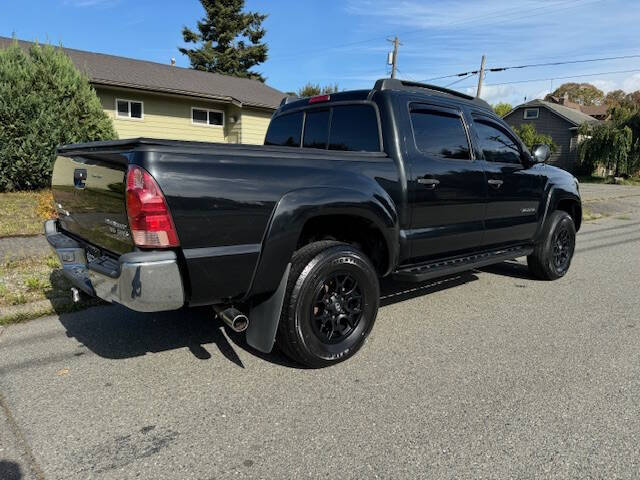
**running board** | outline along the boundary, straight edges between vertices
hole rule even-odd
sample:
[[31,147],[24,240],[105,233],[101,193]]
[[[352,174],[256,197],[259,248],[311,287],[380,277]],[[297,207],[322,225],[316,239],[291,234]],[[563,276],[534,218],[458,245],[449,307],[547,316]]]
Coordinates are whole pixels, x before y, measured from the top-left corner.
[[487,251],[465,256],[446,259],[424,264],[416,265],[397,270],[391,275],[394,280],[409,282],[420,282],[443,276],[457,273],[493,264],[531,254],[534,249],[529,246],[519,246]]

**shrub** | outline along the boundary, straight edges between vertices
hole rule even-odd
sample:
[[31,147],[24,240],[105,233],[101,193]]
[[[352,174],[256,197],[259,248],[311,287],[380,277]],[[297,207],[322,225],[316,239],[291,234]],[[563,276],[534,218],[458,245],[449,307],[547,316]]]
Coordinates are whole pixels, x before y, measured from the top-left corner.
[[557,147],[551,136],[539,133],[535,129],[534,125],[526,123],[512,129],[518,135],[523,142],[530,150],[536,145],[544,144],[549,145],[552,152],[556,152]]
[[49,186],[55,148],[59,145],[117,138],[112,122],[104,112],[96,93],[89,84],[87,77],[75,68],[72,62],[60,49],[47,45],[34,44],[27,52],[15,43],[0,52],[0,191],[37,189]]
[[497,115],[501,117],[503,117],[513,109],[512,105],[508,103],[502,102],[500,102],[492,106],[492,108]]

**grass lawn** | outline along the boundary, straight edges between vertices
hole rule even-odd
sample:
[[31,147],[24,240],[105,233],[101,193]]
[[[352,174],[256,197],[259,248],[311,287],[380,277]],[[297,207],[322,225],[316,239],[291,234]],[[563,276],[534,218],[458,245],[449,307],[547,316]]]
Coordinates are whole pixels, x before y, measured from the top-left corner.
[[[0,263],[0,325],[7,324],[56,312],[60,313],[84,308],[101,302],[96,299],[83,297],[79,303],[73,304],[70,291],[71,286],[62,274],[57,256],[52,254],[47,256],[26,258],[17,260],[5,260]],[[35,301],[41,303],[36,310],[32,309],[26,312],[16,307],[28,304],[33,304]]]
[[34,235],[43,233],[43,221],[54,216],[53,203],[50,190],[43,190],[34,192],[16,192],[0,193],[0,237]]

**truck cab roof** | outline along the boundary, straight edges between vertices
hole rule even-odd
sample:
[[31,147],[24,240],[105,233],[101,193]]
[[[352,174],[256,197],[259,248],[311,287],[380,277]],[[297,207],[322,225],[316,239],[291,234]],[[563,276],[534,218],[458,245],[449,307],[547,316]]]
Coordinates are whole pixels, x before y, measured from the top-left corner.
[[451,99],[464,103],[485,109],[491,110],[490,105],[484,100],[453,90],[439,86],[397,79],[386,78],[377,80],[374,86],[371,90],[362,89],[301,98],[295,97],[287,97],[283,100],[276,114],[279,114],[306,106],[310,104],[324,102],[353,101],[360,101],[370,99],[375,92],[382,91],[388,91],[411,92],[436,97]]

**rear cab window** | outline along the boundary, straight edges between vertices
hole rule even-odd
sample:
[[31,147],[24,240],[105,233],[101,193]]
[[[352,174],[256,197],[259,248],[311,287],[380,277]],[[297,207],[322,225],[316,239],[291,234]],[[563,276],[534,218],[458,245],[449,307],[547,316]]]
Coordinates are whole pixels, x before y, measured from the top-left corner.
[[306,118],[304,124],[304,137],[303,146],[306,148],[326,149],[328,142],[330,115],[330,111],[328,110],[316,110],[306,112]]
[[266,136],[265,145],[283,146],[300,147],[300,141],[302,132],[303,114],[301,111],[296,113],[291,113],[279,116],[271,120]]
[[380,150],[380,146],[377,115],[374,109],[369,105],[347,105],[343,106],[337,106],[333,108],[329,141],[329,150],[355,151],[363,151],[374,152]]
[[[342,151],[365,152],[381,152],[381,146],[378,116],[374,107],[369,104],[344,104],[332,105],[328,104],[322,107],[311,108],[278,116],[272,120],[266,136],[265,145],[279,145]],[[297,143],[289,139],[298,139]]]

